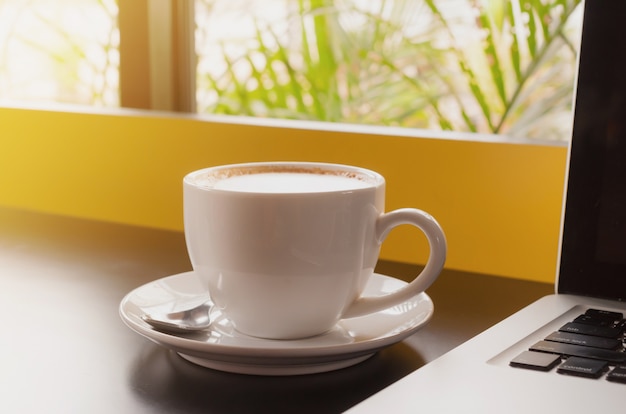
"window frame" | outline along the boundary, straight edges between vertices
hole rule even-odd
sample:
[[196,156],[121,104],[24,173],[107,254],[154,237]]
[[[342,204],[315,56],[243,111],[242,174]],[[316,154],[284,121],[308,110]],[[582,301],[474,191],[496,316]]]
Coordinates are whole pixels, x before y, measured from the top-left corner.
[[195,68],[196,60],[194,46],[194,0],[188,0],[118,0],[119,13],[118,22],[120,33],[120,107],[194,113],[196,108],[195,99]]

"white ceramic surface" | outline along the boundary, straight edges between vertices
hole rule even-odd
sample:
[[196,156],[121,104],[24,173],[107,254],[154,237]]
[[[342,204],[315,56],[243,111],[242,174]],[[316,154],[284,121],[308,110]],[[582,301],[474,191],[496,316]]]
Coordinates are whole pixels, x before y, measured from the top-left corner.
[[[444,233],[434,218],[421,210],[410,208],[384,212],[385,180],[379,173],[357,167],[322,163],[287,162],[283,163],[256,163],[214,167],[192,172],[183,180],[185,233],[190,258],[194,269],[210,293],[215,304],[241,332],[258,337],[278,339],[293,339],[309,337],[327,331],[342,318],[360,316],[382,310],[404,302],[428,288],[441,272],[446,256],[446,245]],[[403,285],[399,291],[373,298],[364,299],[360,296],[374,269],[383,240],[392,229],[405,223],[422,229],[430,244],[430,255],[424,270],[409,284]],[[254,184],[244,191],[224,188],[220,184],[231,179],[247,178],[255,177]],[[323,189],[323,179],[357,181],[359,185],[346,190]],[[261,178],[272,180],[284,173],[293,176],[282,190],[267,190]],[[311,175],[316,177],[310,189]]]
[[[178,310],[206,300],[205,291],[194,272],[187,272],[157,280],[137,288],[126,295],[120,304],[119,311],[123,322],[134,331],[156,343],[177,352],[184,358],[196,364],[213,369],[237,373],[260,375],[297,375],[323,372],[351,366],[372,356],[376,351],[400,341],[423,327],[431,318],[434,310],[433,303],[426,293],[421,293],[393,307],[363,316],[341,320],[330,330],[322,335],[296,340],[270,340],[248,336],[235,330],[229,320],[216,308],[211,312],[215,322],[206,331],[190,334],[170,334],[156,331],[141,319],[142,314],[149,312],[165,312]],[[378,296],[392,292],[406,285],[403,281],[375,273],[364,290],[364,296]]]

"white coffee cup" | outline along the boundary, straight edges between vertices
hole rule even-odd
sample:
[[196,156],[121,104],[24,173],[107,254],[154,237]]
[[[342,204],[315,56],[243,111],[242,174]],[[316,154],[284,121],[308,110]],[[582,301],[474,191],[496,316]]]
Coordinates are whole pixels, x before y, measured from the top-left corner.
[[[362,168],[333,164],[294,162],[273,162],[230,165],[208,168],[190,173],[184,179],[184,223],[187,246],[194,271],[208,290],[213,302],[233,324],[238,331],[252,336],[275,339],[293,339],[318,335],[331,329],[340,319],[360,316],[386,309],[403,302],[427,289],[442,270],[446,256],[446,241],[442,229],[433,217],[418,209],[402,209],[384,213],[385,181],[381,174]],[[419,276],[399,291],[379,297],[360,297],[361,293],[374,270],[382,243],[390,229],[403,224],[410,224],[421,229],[429,240],[430,252],[427,264]]]

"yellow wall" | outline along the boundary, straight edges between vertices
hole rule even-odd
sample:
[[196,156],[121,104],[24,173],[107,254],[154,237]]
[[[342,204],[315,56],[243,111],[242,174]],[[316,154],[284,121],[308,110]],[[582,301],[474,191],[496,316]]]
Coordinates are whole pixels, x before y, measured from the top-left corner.
[[[327,131],[324,127],[296,129],[293,122],[282,126],[263,126],[211,121],[197,117],[156,116],[149,113],[129,112],[103,113],[0,108],[0,205],[82,217],[169,229],[182,230],[181,180],[186,173],[195,169],[218,164],[267,160],[305,160],[353,164],[377,170],[387,178],[387,209],[418,206],[434,215],[445,229],[449,245],[448,268],[534,280],[552,281],[555,273],[566,147],[479,142],[380,134],[381,128],[375,133]],[[383,247],[382,258],[411,263],[424,263],[426,243],[415,229],[405,228],[393,231]]]

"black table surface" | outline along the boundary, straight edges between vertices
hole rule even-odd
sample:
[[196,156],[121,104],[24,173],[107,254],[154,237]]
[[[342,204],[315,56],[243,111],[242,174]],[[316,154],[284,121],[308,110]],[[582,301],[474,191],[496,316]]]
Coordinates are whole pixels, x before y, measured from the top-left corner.
[[[195,366],[175,354],[136,334],[124,325],[118,314],[120,300],[134,288],[156,279],[191,269],[182,233],[0,208],[0,413],[155,413],[316,412],[330,413],[343,411],[455,347],[536,299],[553,291],[553,285],[449,270],[445,270],[427,292],[435,304],[435,313],[429,324],[405,340],[380,351],[373,357],[355,366],[327,373],[286,377],[267,377],[225,373]],[[376,272],[409,281],[418,270],[416,266],[382,261]]]

